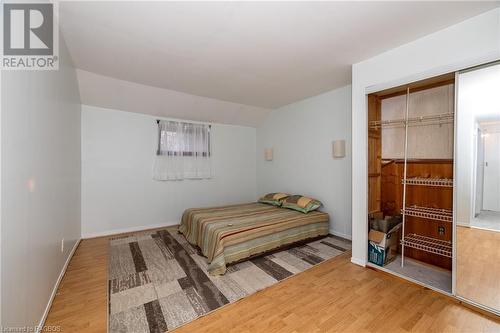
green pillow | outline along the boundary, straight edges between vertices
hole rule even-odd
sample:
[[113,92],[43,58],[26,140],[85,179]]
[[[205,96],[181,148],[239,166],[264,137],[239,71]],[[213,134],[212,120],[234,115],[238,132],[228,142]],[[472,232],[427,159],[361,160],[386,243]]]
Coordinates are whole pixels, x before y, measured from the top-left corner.
[[289,196],[283,200],[282,207],[291,209],[296,210],[303,213],[307,213],[315,210],[319,208],[322,204],[320,201],[307,197],[299,195],[293,195]]
[[259,199],[258,202],[273,205],[278,207],[282,205],[282,201],[289,196],[289,194],[283,193],[269,193]]

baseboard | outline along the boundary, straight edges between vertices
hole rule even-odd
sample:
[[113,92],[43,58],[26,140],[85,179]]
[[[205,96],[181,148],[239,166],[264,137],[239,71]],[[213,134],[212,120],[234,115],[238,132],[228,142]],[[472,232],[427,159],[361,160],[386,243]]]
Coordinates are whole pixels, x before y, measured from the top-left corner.
[[66,260],[64,265],[63,266],[58,278],[53,289],[47,305],[42,317],[36,330],[37,333],[42,332],[43,327],[47,318],[49,312],[53,301],[55,297],[60,284],[65,274],[67,268],[77,248],[80,243],[81,239],[78,239],[75,243]]
[[358,258],[352,257],[351,258],[351,262],[357,265],[364,267],[366,267],[366,263],[365,261]]
[[339,232],[333,230],[329,230],[330,234],[340,237],[345,239],[352,240],[352,236],[350,235],[349,235]]
[[102,237],[120,234],[140,231],[165,227],[173,226],[179,224],[177,220],[176,222],[163,223],[154,225],[134,226],[136,227],[122,228],[109,230],[97,232],[82,233],[82,239],[86,239]]

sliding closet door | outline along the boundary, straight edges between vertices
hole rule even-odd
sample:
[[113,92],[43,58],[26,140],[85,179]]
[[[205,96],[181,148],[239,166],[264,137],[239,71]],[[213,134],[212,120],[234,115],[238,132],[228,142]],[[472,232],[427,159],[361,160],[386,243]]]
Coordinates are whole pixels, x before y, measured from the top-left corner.
[[457,246],[456,295],[491,309],[500,313],[500,168],[499,164],[500,152],[500,64],[488,66],[463,72],[458,75],[457,122],[456,177],[456,240]]

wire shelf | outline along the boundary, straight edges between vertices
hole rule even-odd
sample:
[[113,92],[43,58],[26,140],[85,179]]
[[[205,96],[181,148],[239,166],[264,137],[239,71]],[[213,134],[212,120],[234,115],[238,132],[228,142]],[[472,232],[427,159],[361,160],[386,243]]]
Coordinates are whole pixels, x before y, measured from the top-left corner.
[[405,127],[406,125],[411,126],[437,125],[452,123],[454,119],[454,113],[442,113],[444,114],[429,115],[425,116],[415,117],[404,119],[382,120],[370,121],[369,125],[370,129],[390,128]]
[[416,234],[408,234],[401,240],[401,244],[404,246],[423,251],[439,255],[450,258],[452,257],[452,241],[446,241],[424,236]]
[[[453,187],[453,179],[441,178],[429,178],[417,177],[414,177],[410,178],[406,178],[406,184],[408,185],[431,186],[436,187]],[[405,184],[405,182],[403,178],[402,180],[402,184]]]
[[436,208],[423,207],[414,205],[413,206],[409,206],[401,210],[401,213],[405,215],[410,216],[422,218],[435,220],[447,222],[453,222],[453,213],[451,210]]

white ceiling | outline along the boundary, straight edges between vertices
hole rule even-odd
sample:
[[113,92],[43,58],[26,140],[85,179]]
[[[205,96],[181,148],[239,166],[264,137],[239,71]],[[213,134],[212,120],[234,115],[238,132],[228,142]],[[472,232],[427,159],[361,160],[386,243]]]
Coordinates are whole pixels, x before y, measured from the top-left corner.
[[76,67],[105,76],[161,88],[238,103],[266,108],[274,108],[348,84],[351,77],[350,65],[498,6],[498,2],[466,2],[251,2],[60,2],[60,21],[62,32]]

